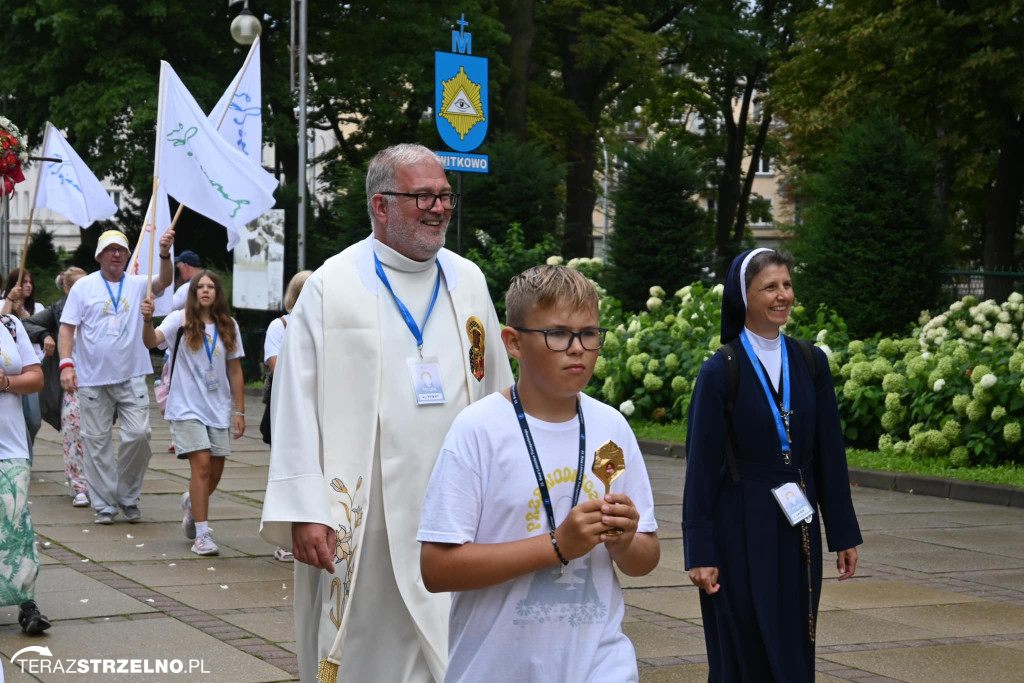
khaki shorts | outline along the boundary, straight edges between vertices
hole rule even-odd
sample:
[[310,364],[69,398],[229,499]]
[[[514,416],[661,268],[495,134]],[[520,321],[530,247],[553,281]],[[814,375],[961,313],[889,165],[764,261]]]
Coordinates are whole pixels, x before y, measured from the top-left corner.
[[188,454],[196,451],[209,450],[213,457],[227,457],[230,453],[228,428],[221,428],[209,427],[197,420],[189,420],[175,421],[168,421],[177,459],[188,459]]

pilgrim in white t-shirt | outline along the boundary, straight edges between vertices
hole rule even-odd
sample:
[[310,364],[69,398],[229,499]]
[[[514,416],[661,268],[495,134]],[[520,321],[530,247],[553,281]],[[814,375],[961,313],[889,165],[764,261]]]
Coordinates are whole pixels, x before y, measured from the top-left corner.
[[[229,428],[231,424],[232,398],[227,372],[226,360],[244,357],[239,328],[236,321],[231,320],[235,327],[235,351],[227,351],[214,323],[205,324],[205,342],[196,349],[191,348],[187,341],[187,333],[182,334],[180,348],[174,346],[178,331],[185,321],[185,310],[175,310],[165,318],[156,330],[163,334],[168,346],[168,363],[174,363],[164,418],[170,421],[197,420],[208,427]],[[208,384],[216,388],[210,390]]]
[[[554,566],[486,588],[452,593],[449,639],[449,664],[444,681],[484,682],[499,672],[503,681],[637,681],[636,650],[620,628],[625,606],[610,555],[602,543],[586,554],[563,567]],[[512,404],[497,392],[463,409],[448,432],[425,494],[417,541],[452,544],[509,542],[548,533],[549,525],[540,497],[536,478]],[[653,498],[645,465],[629,425],[615,409],[584,395],[581,399],[586,429],[586,469],[579,502],[603,497],[605,487],[590,471],[595,449],[610,439],[625,450],[626,468],[613,484],[612,492],[629,495],[639,514],[637,533],[654,532]],[[562,523],[572,506],[579,448],[579,420],[553,424],[526,416],[547,481],[556,524]]]
[[153,372],[149,353],[142,341],[141,333],[143,322],[139,307],[146,294],[149,277],[142,275],[123,275],[119,282],[108,282],[99,270],[79,279],[71,289],[59,322],[77,327],[72,355],[79,387],[112,385]]
[[[14,315],[4,316],[0,322],[0,365],[6,376],[18,376],[29,366],[40,364],[36,354],[20,321]],[[22,396],[6,391],[0,394],[0,460],[21,458],[28,459],[27,436],[22,404]],[[8,328],[9,324],[15,331],[13,337]],[[6,380],[0,380],[0,387],[6,384]]]

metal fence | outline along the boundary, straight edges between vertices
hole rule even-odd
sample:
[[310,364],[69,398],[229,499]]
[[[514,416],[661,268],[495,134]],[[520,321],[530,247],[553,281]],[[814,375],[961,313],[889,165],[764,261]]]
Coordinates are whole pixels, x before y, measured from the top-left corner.
[[1001,270],[962,269],[942,271],[943,280],[941,290],[944,297],[953,300],[960,299],[967,295],[972,295],[980,299],[984,299],[984,283],[986,277],[1009,278],[1012,282],[1012,286],[1015,291],[1024,290],[1024,272],[1020,272],[1009,269]]

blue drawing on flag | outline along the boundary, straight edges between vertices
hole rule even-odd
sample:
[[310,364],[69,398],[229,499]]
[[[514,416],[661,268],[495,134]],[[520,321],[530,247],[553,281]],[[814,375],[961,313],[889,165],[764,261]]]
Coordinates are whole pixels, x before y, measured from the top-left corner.
[[61,163],[57,164],[53,162],[49,162],[53,167],[50,173],[51,176],[56,175],[60,181],[60,185],[68,184],[80,193],[84,193],[82,189],[74,179],[74,171],[70,161],[66,161],[59,153],[50,153],[54,158],[61,159]]
[[233,101],[228,108],[231,113],[232,120],[237,126],[238,139],[235,144],[248,157],[250,152],[247,149],[247,144],[244,140],[245,136],[245,126],[250,117],[260,118],[261,114],[261,106],[243,106],[253,101],[253,98],[246,92],[235,94],[234,99],[242,101],[242,105]]

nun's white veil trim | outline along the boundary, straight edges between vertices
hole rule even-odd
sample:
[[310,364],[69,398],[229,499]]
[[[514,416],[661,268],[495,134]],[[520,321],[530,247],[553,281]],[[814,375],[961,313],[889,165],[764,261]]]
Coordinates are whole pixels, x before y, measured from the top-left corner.
[[744,307],[745,310],[747,306],[747,296],[745,278],[746,271],[749,263],[753,257],[760,253],[774,251],[773,249],[765,248],[758,248],[750,251],[742,262],[739,274],[739,281]]

